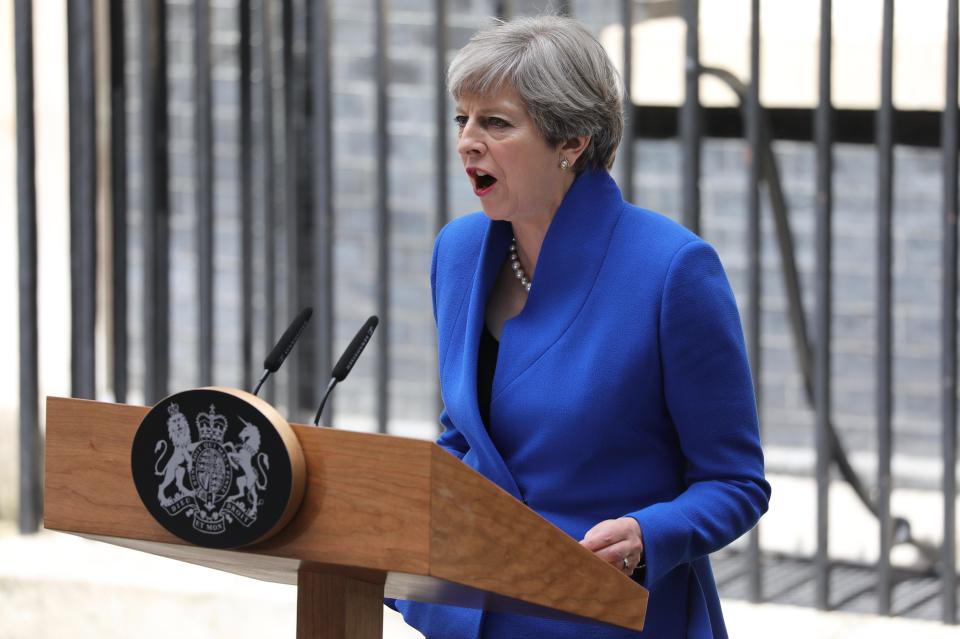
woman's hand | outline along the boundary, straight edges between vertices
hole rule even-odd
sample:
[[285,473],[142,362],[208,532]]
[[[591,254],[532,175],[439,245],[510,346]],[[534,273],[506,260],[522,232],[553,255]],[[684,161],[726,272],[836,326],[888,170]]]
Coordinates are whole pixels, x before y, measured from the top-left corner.
[[638,522],[633,517],[623,517],[618,519],[602,521],[588,530],[580,544],[592,551],[599,557],[612,565],[629,577],[643,561],[644,549],[641,530]]

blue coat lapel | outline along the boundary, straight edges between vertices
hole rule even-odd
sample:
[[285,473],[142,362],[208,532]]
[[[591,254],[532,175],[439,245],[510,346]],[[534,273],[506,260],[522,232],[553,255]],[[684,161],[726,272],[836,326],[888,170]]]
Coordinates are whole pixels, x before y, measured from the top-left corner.
[[[507,322],[501,335],[500,353],[493,384],[493,402],[557,341],[577,316],[591,291],[600,269],[613,231],[624,205],[619,189],[606,171],[582,173],[567,193],[549,228],[539,257],[533,285],[523,312]],[[462,340],[452,337],[441,374],[445,406],[471,448],[464,460],[517,498],[521,495],[512,473],[492,441],[479,413],[477,394],[477,364],[479,343],[484,324],[487,299],[507,255],[512,233],[509,223],[485,221],[482,241],[465,311],[459,318],[453,335],[463,334]],[[583,224],[583,216],[590,216],[589,224]]]
[[[479,343],[484,324],[486,301],[508,251],[512,235],[509,223],[487,221],[467,304],[466,313],[456,332],[463,331],[463,349],[460,353],[449,352],[442,376],[442,388],[445,405],[453,420],[470,445],[471,450],[464,460],[514,496],[520,499],[520,493],[512,474],[491,440],[479,412],[477,393],[477,371]],[[456,340],[450,346],[452,352],[456,347]]]
[[596,281],[614,229],[623,208],[622,196],[616,184],[606,171],[583,172],[572,185],[552,221],[542,246],[528,299],[522,312],[506,322],[501,335],[500,350],[492,392],[492,403],[558,341],[580,312]]

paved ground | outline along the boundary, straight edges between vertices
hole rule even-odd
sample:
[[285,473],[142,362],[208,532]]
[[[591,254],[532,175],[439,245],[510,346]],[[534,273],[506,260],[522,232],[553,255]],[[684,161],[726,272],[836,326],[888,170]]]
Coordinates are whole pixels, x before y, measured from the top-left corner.
[[[186,639],[220,636],[240,638],[295,636],[296,593],[294,587],[258,581],[63,534],[47,532],[29,536],[17,536],[9,528],[0,534],[0,639],[115,639],[156,639],[174,636]],[[385,619],[385,636],[395,639],[421,636],[408,630],[399,617],[391,612]]]
[[[0,530],[0,639],[92,638],[107,639],[135,636],[141,639],[166,638],[172,634],[186,639],[225,636],[240,638],[295,636],[295,593],[293,587],[261,582],[49,531],[29,536],[18,536],[8,524]],[[727,599],[723,603],[731,637],[747,639],[766,637],[788,638],[848,639],[910,636],[927,639],[960,637],[960,630],[936,622],[836,612],[826,614],[807,608],[770,604],[755,605]],[[421,637],[385,608],[385,638],[402,639]]]
[[[815,564],[812,558],[801,558],[765,553],[761,563],[762,589],[764,602],[812,608],[816,606],[817,597]],[[891,603],[894,616],[938,622],[942,617],[942,584],[939,575],[932,571],[922,571],[899,568],[893,571],[894,582]],[[845,612],[873,614],[878,610],[877,575],[875,566],[835,561],[830,574],[830,604],[833,609]],[[714,555],[712,562],[720,593],[728,599],[746,600],[750,598],[750,583],[745,554],[739,552],[723,551]]]

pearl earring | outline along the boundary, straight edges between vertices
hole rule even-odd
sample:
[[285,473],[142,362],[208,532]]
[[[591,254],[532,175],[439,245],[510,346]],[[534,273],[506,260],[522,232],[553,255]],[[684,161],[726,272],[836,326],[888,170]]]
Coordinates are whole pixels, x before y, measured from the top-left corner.
[[565,157],[561,159],[559,166],[561,169],[565,171],[569,168],[569,163],[568,161]]

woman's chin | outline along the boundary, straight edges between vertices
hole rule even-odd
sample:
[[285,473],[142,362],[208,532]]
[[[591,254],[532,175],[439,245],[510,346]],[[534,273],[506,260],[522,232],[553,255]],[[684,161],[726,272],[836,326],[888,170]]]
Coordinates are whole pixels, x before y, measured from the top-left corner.
[[508,214],[503,211],[490,206],[483,206],[482,210],[485,216],[494,221],[503,221],[508,219]]

